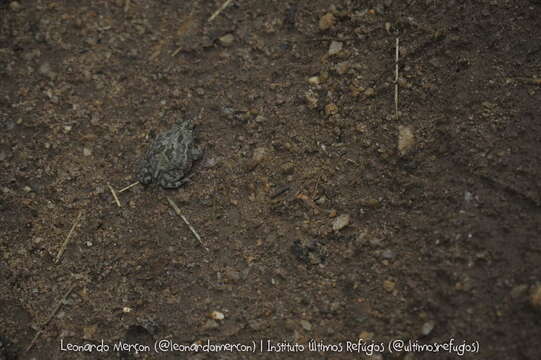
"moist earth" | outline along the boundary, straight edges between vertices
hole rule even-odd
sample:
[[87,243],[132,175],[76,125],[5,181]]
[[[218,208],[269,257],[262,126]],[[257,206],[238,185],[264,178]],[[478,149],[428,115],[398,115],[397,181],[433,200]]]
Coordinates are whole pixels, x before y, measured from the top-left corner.
[[[181,345],[219,343],[308,345],[311,339],[329,345],[352,343],[379,344],[399,339],[419,344],[479,344],[479,353],[465,353],[464,359],[539,359],[541,344],[541,146],[541,26],[541,3],[527,0],[419,0],[315,1],[242,0],[224,1],[119,0],[57,1],[3,1],[0,9],[0,358],[17,359],[176,359],[183,356],[198,359],[368,359],[366,352],[326,351],[161,353],[111,350],[103,353],[61,350],[67,345],[153,344],[160,339]],[[191,114],[206,155],[191,168],[188,143],[182,143],[162,165],[179,171],[167,178],[153,165],[151,181],[174,186],[190,172],[190,181],[177,189],[137,185],[123,190],[134,181],[134,171],[158,134],[167,134],[175,120],[168,114]],[[456,353],[390,352],[386,349],[370,359],[457,359]]]

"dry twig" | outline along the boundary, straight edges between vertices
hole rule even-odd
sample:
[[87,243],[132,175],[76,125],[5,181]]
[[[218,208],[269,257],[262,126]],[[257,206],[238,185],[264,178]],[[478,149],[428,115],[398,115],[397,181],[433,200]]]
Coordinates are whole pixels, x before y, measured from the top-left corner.
[[61,247],[55,259],[55,263],[57,264],[59,263],[62,256],[66,249],[72,234],[79,221],[82,214],[82,211],[80,211],[68,234]]
[[121,204],[117,195],[115,191],[112,186],[108,183],[107,184],[115,200],[115,203],[116,201],[118,207],[121,207]]
[[136,183],[133,183],[125,187],[118,191],[118,195],[119,194],[123,192],[126,191],[131,188],[139,184],[139,182],[134,182]]
[[226,0],[219,9],[216,10],[209,19],[208,21],[211,22],[215,18],[230,4],[232,0]]
[[516,78],[516,79],[525,83],[531,84],[534,85],[541,85],[541,78],[526,78],[522,77],[520,78]]
[[173,208],[176,214],[182,218],[182,219],[189,228],[193,234],[206,251],[209,252],[209,250],[204,244],[200,236],[188,221],[185,216],[181,214],[180,210],[174,201],[169,197],[167,197],[167,199],[169,203]]
[[396,46],[395,67],[395,111],[396,117],[398,120],[399,116],[398,107],[398,103],[399,77],[399,38],[396,38]]
[[70,294],[72,292],[76,285],[74,282],[66,292],[64,295],[57,304],[45,322],[39,329],[32,340],[28,347],[26,348],[25,352],[27,352],[32,348],[39,337],[45,328],[59,310],[61,308],[62,304]]

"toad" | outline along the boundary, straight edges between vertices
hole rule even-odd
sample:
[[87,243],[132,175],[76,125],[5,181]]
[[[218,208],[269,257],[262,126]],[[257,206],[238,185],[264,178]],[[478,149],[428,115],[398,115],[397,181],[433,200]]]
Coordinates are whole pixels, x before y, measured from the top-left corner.
[[194,134],[192,122],[188,120],[178,122],[168,131],[157,136],[147,152],[144,159],[140,162],[136,177],[138,181],[144,185],[152,183],[157,183],[163,188],[170,189],[179,187],[187,181],[186,177],[192,167],[194,161],[198,160],[202,154],[202,150],[195,146],[194,141]]

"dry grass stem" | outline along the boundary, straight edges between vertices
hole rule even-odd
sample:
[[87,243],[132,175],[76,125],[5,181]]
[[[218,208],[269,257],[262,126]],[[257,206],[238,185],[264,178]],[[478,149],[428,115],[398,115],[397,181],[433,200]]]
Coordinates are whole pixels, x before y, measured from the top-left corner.
[[208,21],[210,22],[212,21],[230,4],[232,0],[226,0],[219,9],[216,10],[209,19]]
[[134,182],[136,183],[133,183],[123,188],[117,192],[119,194],[130,189],[131,188],[139,184],[139,182]]
[[396,38],[396,46],[395,67],[395,111],[396,117],[398,120],[399,116],[398,108],[399,94],[398,96],[399,90],[399,42],[399,38]]
[[108,183],[107,184],[107,185],[109,188],[113,196],[118,207],[121,207],[121,204],[117,195],[115,191],[112,186]]
[[204,244],[200,236],[189,222],[185,216],[181,214],[180,210],[174,201],[169,197],[167,197],[167,199],[169,203],[173,208],[176,214],[181,217],[184,222],[189,228],[193,234],[206,251],[208,252],[209,250]]
[[75,288],[76,284],[74,282],[66,292],[64,295],[57,304],[45,322],[40,328],[37,332],[29,345],[26,349],[25,352],[27,352],[32,348],[39,337],[45,328],[59,310],[61,308],[62,304],[70,294],[73,290]]
[[72,234],[79,221],[82,214],[82,211],[80,211],[68,234],[61,247],[55,259],[55,263],[58,264],[63,255],[68,244]]

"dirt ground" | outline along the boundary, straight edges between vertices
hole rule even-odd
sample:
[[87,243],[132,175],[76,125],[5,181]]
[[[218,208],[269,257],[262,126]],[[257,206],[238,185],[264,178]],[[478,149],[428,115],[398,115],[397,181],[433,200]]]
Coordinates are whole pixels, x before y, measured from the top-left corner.
[[[242,359],[539,359],[541,355],[541,78],[541,2],[532,0],[411,0],[323,1],[233,0],[210,20],[223,1],[124,0],[48,1],[0,1],[0,359]],[[205,156],[195,165],[189,182],[176,191],[138,185],[118,194],[121,206],[116,205],[108,184],[118,191],[134,182],[136,166],[155,135],[168,129],[178,119],[192,118]],[[401,340],[419,345],[450,343],[478,351],[460,356],[454,351],[389,351],[387,344]],[[191,344],[255,344],[257,352],[180,352]],[[171,197],[201,237],[201,244],[166,200]],[[154,343],[179,345],[178,349],[155,354]],[[128,352],[112,348],[120,342],[132,346]],[[330,347],[311,351],[310,340]],[[398,82],[395,67],[397,37],[399,41]],[[395,111],[395,86],[399,87],[398,115]],[[55,261],[73,226],[63,254]],[[136,344],[151,348],[135,354]],[[100,343],[111,347],[100,353]]]

